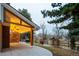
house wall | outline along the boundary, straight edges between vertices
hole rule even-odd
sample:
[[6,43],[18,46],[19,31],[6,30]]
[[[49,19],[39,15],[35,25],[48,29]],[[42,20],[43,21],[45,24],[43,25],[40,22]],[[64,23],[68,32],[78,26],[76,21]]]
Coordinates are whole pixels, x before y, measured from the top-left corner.
[[20,33],[15,32],[11,31],[10,32],[10,43],[13,43],[20,42]]

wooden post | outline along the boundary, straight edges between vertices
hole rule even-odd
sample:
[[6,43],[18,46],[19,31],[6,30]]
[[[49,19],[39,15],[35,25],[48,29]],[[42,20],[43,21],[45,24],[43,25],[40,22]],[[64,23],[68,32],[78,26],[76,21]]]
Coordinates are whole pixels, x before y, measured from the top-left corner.
[[2,24],[0,22],[0,52],[2,48]]
[[2,29],[2,49],[7,48],[11,47],[10,46],[10,26],[4,26],[3,24]]
[[33,30],[31,28],[30,35],[30,45],[33,46]]

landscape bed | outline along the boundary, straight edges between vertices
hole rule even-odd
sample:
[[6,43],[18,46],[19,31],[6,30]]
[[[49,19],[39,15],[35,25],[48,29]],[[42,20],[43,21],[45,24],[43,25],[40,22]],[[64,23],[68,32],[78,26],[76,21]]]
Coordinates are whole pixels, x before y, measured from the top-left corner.
[[54,56],[79,56],[79,52],[77,51],[69,50],[58,47],[50,46],[46,46],[38,44],[34,44],[36,45],[44,48],[49,50],[50,51],[51,51]]

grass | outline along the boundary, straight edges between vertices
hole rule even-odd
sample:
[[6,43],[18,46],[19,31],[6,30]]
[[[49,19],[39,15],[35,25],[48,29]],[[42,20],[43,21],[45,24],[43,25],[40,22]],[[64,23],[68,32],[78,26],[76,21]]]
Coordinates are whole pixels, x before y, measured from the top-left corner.
[[51,46],[53,47],[49,46],[45,46],[37,44],[36,45],[44,48],[49,50],[50,51],[51,51],[54,56],[78,56],[79,54],[79,52],[75,52],[75,51],[64,49],[59,47],[55,47]]

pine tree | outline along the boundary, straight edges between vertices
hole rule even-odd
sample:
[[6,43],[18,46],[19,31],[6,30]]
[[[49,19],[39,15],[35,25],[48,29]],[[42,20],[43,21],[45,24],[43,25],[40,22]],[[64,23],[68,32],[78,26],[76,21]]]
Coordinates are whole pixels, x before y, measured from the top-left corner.
[[[57,9],[52,9],[52,11],[48,10],[44,10],[40,12],[42,13],[44,18],[49,16],[50,18],[54,17],[57,19],[53,19],[53,20],[48,22],[48,23],[53,24],[54,23],[58,23],[58,24],[66,21],[70,21],[71,19],[71,22],[65,26],[60,27],[60,29],[65,29],[69,30],[69,35],[71,39],[70,42],[72,43],[70,44],[72,49],[75,49],[75,38],[74,37],[78,35],[79,35],[79,4],[77,3],[69,3],[62,5],[64,4],[58,3],[53,3],[51,4],[53,8],[58,7]],[[72,39],[73,36],[74,39]]]

